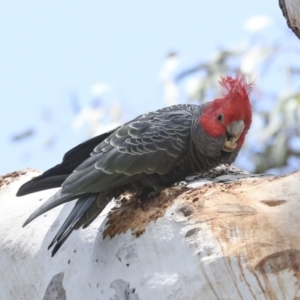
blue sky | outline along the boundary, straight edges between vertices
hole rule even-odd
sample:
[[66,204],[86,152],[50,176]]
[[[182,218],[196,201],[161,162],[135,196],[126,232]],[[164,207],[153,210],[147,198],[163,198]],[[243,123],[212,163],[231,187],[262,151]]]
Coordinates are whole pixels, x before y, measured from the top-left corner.
[[[0,117],[1,122],[0,133],[1,149],[0,174],[28,167],[44,170],[60,162],[63,154],[69,149],[85,139],[86,135],[73,129],[72,124],[74,117],[70,103],[73,96],[77,98],[81,107],[88,105],[92,100],[91,87],[98,83],[104,83],[114,86],[115,97],[122,100],[126,110],[125,118],[131,118],[143,112],[165,106],[162,100],[158,74],[167,53],[177,51],[186,57],[188,62],[204,61],[211,56],[213,52],[223,46],[239,42],[249,34],[244,27],[244,21],[255,15],[265,15],[281,26],[285,26],[285,21],[278,6],[278,1],[270,0],[259,1],[217,0],[208,1],[200,0],[161,0],[51,1],[2,1],[0,5],[0,97],[1,104]],[[36,134],[32,137],[13,143],[11,137],[30,128],[36,128]],[[55,142],[52,147],[46,147],[45,143],[50,135]],[[272,34],[277,34],[275,25]]]

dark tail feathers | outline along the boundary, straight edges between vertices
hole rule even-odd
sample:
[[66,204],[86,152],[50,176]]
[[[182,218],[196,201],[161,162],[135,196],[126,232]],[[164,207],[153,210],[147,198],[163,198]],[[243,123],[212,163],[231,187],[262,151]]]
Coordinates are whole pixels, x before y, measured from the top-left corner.
[[119,128],[114,129],[101,135],[97,136],[82,143],[75,147],[70,150],[64,155],[62,163],[59,164],[43,173],[43,174],[27,182],[20,187],[17,193],[17,196],[21,196],[40,191],[48,189],[60,187],[67,177],[84,161],[88,158],[96,146],[99,144],[116,130]]
[[55,254],[63,244],[72,232],[73,230],[77,230],[81,227],[85,228],[89,226],[92,222],[102,211],[110,200],[105,193],[99,193],[101,194],[92,195],[84,197],[80,197],[76,203],[73,209],[62,226],[61,227],[50,244],[48,248],[49,249],[54,245],[51,255],[54,256]]

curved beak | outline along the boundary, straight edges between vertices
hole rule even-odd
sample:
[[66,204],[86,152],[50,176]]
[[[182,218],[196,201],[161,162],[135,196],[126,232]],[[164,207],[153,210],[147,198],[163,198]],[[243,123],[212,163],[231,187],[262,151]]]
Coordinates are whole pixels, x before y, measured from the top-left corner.
[[239,121],[232,122],[227,128],[226,133],[227,137],[223,145],[222,150],[227,152],[231,152],[235,150],[237,146],[237,143],[244,129],[245,125],[243,120],[239,120]]

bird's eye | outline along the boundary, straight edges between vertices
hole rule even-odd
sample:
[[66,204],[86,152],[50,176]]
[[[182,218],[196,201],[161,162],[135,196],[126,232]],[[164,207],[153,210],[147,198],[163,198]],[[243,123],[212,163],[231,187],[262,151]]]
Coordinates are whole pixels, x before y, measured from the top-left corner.
[[218,122],[219,121],[223,121],[223,115],[221,114],[220,113],[217,117]]

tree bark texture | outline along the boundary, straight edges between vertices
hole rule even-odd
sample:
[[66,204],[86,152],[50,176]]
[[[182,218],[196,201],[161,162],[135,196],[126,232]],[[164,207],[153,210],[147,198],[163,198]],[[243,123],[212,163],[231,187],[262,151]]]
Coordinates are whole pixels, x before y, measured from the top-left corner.
[[53,194],[55,189],[21,197],[14,197],[20,185],[39,173],[32,170],[10,173],[0,179],[0,299],[72,299],[127,300],[176,299],[180,300],[219,299],[225,300],[246,299],[300,299],[300,198],[299,194],[300,172],[282,176],[264,176],[260,177],[227,175],[195,181],[185,187],[175,186],[165,190],[161,195],[151,199],[142,208],[129,201],[124,205],[109,204],[103,212],[88,228],[74,232],[53,258],[47,248],[51,240],[72,208],[72,202],[44,214],[22,229],[22,225],[30,214]]

